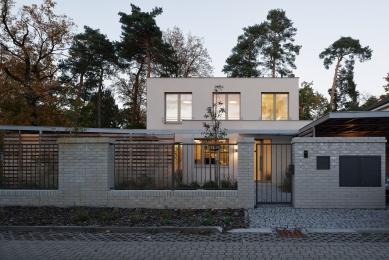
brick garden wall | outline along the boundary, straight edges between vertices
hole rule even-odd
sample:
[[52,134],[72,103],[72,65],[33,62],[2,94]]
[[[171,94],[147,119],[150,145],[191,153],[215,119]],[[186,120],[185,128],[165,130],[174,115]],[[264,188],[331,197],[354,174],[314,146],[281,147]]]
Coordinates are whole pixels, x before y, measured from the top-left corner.
[[239,151],[238,164],[238,190],[118,190],[114,190],[114,141],[108,138],[101,138],[62,138],[58,140],[59,150],[58,173],[58,190],[43,191],[39,190],[0,190],[0,206],[9,205],[19,205],[42,206],[48,205],[61,206],[97,206],[139,208],[162,208],[166,206],[172,208],[254,208],[254,192],[253,177],[254,167],[253,138],[242,138],[237,142]]
[[[293,148],[293,162],[295,166],[295,173],[293,177],[293,206],[297,208],[385,208],[385,149],[386,139],[383,137],[365,137],[353,138],[331,137],[299,137],[292,140]],[[339,187],[339,155],[356,155],[360,156],[371,155],[376,155],[381,156],[381,187]],[[330,170],[316,170],[316,156],[330,156]],[[308,158],[304,158],[303,151],[308,150]]]

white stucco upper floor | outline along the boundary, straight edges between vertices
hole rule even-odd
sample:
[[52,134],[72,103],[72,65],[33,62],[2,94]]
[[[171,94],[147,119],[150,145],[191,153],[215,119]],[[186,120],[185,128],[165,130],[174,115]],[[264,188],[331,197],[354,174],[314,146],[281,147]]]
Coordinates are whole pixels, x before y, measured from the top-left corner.
[[[189,129],[203,129],[202,124],[205,120],[204,116],[207,107],[211,106],[213,102],[215,85],[222,85],[223,89],[221,95],[226,97],[225,102],[226,110],[234,101],[234,110],[239,109],[239,116],[232,119],[227,118],[223,122],[223,127],[236,133],[259,133],[262,131],[267,134],[298,133],[298,130],[312,121],[299,121],[299,78],[148,78],[147,103],[147,129],[172,129],[180,130]],[[178,115],[176,120],[168,119],[167,115],[171,116],[171,101],[170,96],[190,95],[191,100],[186,102],[185,106],[191,105],[190,118],[179,118],[180,112],[180,104],[172,108],[177,110]],[[233,100],[227,101],[230,93],[234,98],[238,97],[238,101]]]

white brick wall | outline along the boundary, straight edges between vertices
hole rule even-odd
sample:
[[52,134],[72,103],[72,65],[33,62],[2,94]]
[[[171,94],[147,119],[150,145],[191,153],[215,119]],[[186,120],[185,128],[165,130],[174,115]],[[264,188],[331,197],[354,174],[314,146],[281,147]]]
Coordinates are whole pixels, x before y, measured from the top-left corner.
[[147,208],[163,208],[167,206],[171,208],[254,208],[254,190],[253,179],[254,165],[253,138],[243,138],[238,140],[238,190],[112,190],[114,183],[114,151],[113,140],[106,138],[62,138],[58,140],[59,146],[59,158],[58,167],[59,171],[58,182],[59,189],[54,191],[0,190],[0,205],[22,205],[41,206],[45,205],[68,206],[102,206],[136,208],[140,207]]
[[[386,139],[383,137],[366,137],[352,138],[330,137],[311,137],[303,138],[299,137],[292,140],[293,148],[293,162],[295,166],[295,174],[293,177],[293,206],[297,208],[385,208],[385,187],[384,183],[385,173],[385,147]],[[376,155],[381,156],[381,179],[382,187],[339,187],[339,155]],[[316,170],[316,156],[330,156],[330,170]],[[308,150],[308,158],[304,158],[303,151]]]
[[25,206],[54,206],[58,205],[58,190],[0,190],[0,206],[12,206],[16,205]]
[[115,142],[107,138],[61,138],[57,140],[59,145],[58,168],[59,173],[58,182],[58,206],[108,206],[108,197],[107,193],[113,185],[114,164],[114,145],[109,145]]

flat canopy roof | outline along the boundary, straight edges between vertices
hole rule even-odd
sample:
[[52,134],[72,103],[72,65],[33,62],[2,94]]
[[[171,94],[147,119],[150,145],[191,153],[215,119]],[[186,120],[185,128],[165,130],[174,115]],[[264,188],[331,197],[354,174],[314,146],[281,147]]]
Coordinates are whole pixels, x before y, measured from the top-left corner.
[[348,112],[331,112],[307,125],[299,130],[299,137],[320,137],[343,136],[380,136],[389,137],[389,111],[352,111]]

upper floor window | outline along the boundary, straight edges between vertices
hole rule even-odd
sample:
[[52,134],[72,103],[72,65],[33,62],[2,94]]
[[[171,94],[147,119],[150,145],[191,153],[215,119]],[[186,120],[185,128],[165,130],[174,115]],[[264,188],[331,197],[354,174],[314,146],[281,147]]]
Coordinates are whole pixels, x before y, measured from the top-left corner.
[[289,119],[288,98],[288,94],[286,93],[266,93],[262,94],[262,120],[287,120]]
[[220,106],[226,111],[221,115],[221,119],[224,120],[239,120],[240,118],[240,94],[238,93],[217,93],[219,94],[214,93],[214,95],[213,102],[216,103],[220,102],[224,105]]
[[165,96],[165,121],[168,122],[179,122],[183,120],[184,119],[192,119],[192,94],[190,93],[166,93]]

